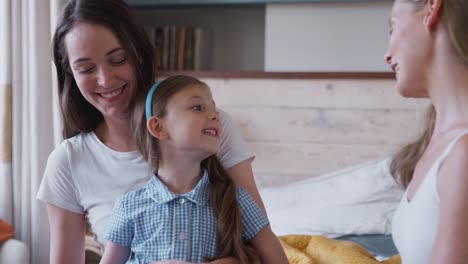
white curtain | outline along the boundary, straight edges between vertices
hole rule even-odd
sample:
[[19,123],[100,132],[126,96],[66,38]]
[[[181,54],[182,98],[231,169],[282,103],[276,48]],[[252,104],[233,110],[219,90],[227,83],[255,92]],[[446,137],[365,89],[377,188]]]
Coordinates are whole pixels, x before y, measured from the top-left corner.
[[47,215],[45,205],[35,199],[35,195],[41,181],[48,155],[61,140],[60,135],[60,126],[58,116],[58,102],[56,88],[56,80],[51,59],[51,37],[56,24],[58,14],[65,0],[0,0],[0,217],[13,225],[16,235],[16,239],[23,241],[29,246],[32,264],[45,264],[49,262],[49,233]]

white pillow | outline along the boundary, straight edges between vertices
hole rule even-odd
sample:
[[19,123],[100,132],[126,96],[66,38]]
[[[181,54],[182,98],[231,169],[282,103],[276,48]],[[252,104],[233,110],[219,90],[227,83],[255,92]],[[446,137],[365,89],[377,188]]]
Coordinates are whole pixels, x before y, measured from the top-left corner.
[[369,162],[321,176],[279,187],[261,189],[260,193],[265,204],[272,228],[276,235],[300,234],[313,235],[324,235],[328,237],[335,237],[348,234],[390,234],[393,214],[400,201],[403,191],[389,173],[389,159]]

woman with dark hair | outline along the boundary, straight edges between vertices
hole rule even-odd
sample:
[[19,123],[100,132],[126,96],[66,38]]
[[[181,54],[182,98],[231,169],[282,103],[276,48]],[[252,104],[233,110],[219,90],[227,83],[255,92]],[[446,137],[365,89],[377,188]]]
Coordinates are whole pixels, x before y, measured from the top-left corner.
[[419,139],[403,148],[395,156],[391,165],[391,172],[406,189],[400,204],[395,213],[392,231],[393,237],[404,264],[423,263],[466,263],[468,258],[466,247],[468,240],[468,63],[468,0],[395,0],[390,20],[390,42],[385,58],[388,63],[396,74],[396,86],[401,95],[408,97],[428,97],[432,104],[429,110],[426,129]]
[[[84,257],[85,226],[89,224],[103,250],[106,243],[104,233],[112,208],[117,197],[144,184],[151,175],[150,167],[138,151],[130,127],[130,118],[137,92],[146,93],[155,80],[155,71],[153,49],[143,29],[135,23],[129,12],[129,8],[123,0],[72,0],[67,3],[63,11],[53,38],[53,58],[57,71],[62,122],[65,141],[50,154],[42,182],[37,197],[47,203],[50,226],[51,244],[50,255],[51,263],[83,263]],[[220,122],[224,130],[218,157],[235,184],[246,188],[262,209],[264,207],[254,181],[251,165],[253,158],[232,119],[225,113],[220,110]],[[236,259],[226,258],[227,263]]]

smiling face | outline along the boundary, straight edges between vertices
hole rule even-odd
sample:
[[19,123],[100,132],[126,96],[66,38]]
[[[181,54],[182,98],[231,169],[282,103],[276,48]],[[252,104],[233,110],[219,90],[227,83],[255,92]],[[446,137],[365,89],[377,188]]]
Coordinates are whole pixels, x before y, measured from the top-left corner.
[[77,23],[70,31],[65,38],[66,51],[68,56],[72,73],[81,93],[86,100],[103,114],[105,120],[118,119],[125,119],[129,118],[130,104],[136,88],[136,82],[134,69],[127,53],[123,48],[116,36],[107,28],[99,25],[84,23]]
[[397,81],[396,87],[401,95],[407,97],[426,97],[427,93],[426,89],[428,76],[427,71],[431,56],[430,47],[430,35],[425,26],[424,19],[425,14],[423,4],[410,0],[396,0],[393,7],[391,16],[389,20],[390,32],[390,36],[388,48],[385,55],[385,59],[395,73]]
[[166,115],[161,119],[163,123],[164,128],[168,135],[168,143],[177,149],[196,153],[200,153],[200,158],[203,159],[214,154],[219,150],[221,134],[221,126],[219,120],[219,116],[209,88],[203,85],[193,85],[185,88],[171,97],[168,102],[166,109]]

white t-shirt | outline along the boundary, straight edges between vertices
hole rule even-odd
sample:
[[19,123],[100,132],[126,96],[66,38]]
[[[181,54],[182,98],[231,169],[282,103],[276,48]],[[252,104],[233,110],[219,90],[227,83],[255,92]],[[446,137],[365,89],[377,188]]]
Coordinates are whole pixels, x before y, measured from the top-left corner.
[[[140,187],[148,181],[151,175],[151,169],[138,151],[126,152],[120,152],[113,150],[102,143],[93,132],[89,133],[81,133],[64,141],[50,154],[42,181],[37,195],[38,199],[45,202],[76,213],[86,214],[92,230],[101,246],[105,246],[106,242],[104,236],[107,223],[111,214],[114,203],[118,197],[131,190]],[[236,164],[249,158],[253,157],[231,117],[221,110],[220,115],[223,131],[218,157],[225,168],[229,168]]]

